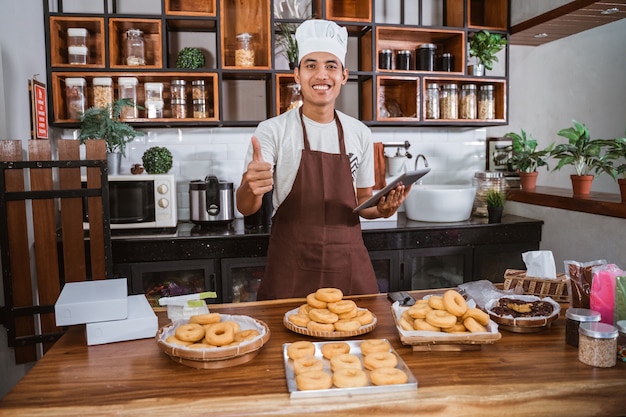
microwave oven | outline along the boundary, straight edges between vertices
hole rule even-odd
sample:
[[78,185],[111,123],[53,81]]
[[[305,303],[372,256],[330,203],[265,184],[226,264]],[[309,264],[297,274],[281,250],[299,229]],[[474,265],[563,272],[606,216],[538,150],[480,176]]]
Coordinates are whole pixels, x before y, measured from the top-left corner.
[[[109,197],[110,226],[112,230],[121,229],[171,228],[177,226],[177,213],[176,186],[174,175],[108,175]],[[86,213],[84,213],[83,223],[84,229],[88,229],[89,225]],[[86,178],[82,177],[82,186],[86,189]]]

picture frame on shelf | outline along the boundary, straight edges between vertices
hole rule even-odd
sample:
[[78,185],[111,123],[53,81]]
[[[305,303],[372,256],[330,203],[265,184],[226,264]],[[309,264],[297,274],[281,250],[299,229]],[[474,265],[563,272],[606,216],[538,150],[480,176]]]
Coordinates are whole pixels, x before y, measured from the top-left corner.
[[504,138],[487,138],[486,147],[486,163],[485,167],[487,171],[498,171],[509,172],[508,165],[508,161],[512,154],[512,146],[513,142],[512,139]]

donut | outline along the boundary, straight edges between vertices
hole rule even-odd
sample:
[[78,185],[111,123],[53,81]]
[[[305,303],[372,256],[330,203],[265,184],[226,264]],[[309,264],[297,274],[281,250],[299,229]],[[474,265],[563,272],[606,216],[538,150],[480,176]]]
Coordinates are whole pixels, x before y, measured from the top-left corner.
[[365,368],[371,370],[381,368],[393,368],[397,366],[398,362],[396,355],[390,352],[375,352],[365,356],[363,361]]
[[341,319],[334,323],[335,331],[348,332],[354,331],[358,330],[361,326],[361,324],[358,320],[354,319]]
[[373,353],[382,352],[388,352],[391,350],[391,346],[387,340],[381,339],[368,339],[361,342],[360,347],[361,351],[363,355],[368,355]]
[[310,371],[323,371],[323,362],[312,355],[308,355],[294,360],[293,367],[294,365],[294,373],[297,375]]
[[299,315],[308,317],[310,309],[313,308],[308,304],[304,304],[300,306],[297,313]]
[[327,307],[327,303],[323,301],[316,298],[316,293],[312,293],[306,296],[307,303],[311,308],[324,309]]
[[355,302],[351,300],[341,300],[336,302],[329,302],[327,305],[328,310],[336,314],[343,314],[348,313],[356,309],[357,307]]
[[305,316],[298,314],[290,314],[287,318],[289,322],[297,326],[302,327],[307,327],[307,325],[310,320],[309,315]]
[[250,329],[246,330],[242,330],[238,332],[235,333],[234,338],[234,342],[239,342],[249,341],[255,338],[260,335],[259,331],[255,329]]
[[344,354],[338,354],[334,356],[330,359],[331,370],[335,371],[338,369],[348,368],[355,369],[362,369],[362,365],[359,357],[353,354],[346,353]]
[[307,329],[314,332],[321,332],[325,333],[334,332],[334,324],[326,323],[319,323],[313,320],[310,320],[307,324]]
[[222,322],[224,323],[231,326],[233,329],[234,333],[236,333],[240,331],[241,329],[240,324],[234,321],[226,321]]
[[442,310],[433,310],[428,312],[425,318],[425,321],[433,326],[437,327],[442,328],[452,327],[457,321],[457,317],[450,313],[446,311]]
[[189,318],[189,323],[196,323],[202,325],[217,323],[221,321],[221,317],[220,313],[207,313],[209,314],[194,315]]
[[466,313],[462,316],[462,320],[464,321],[465,319],[469,317],[474,318],[477,322],[483,326],[487,326],[489,323],[489,315],[483,311],[477,308],[469,308]]
[[485,332],[487,331],[486,327],[480,324],[477,320],[472,317],[467,317],[463,322],[464,326],[472,333]]
[[296,384],[299,390],[316,390],[327,389],[331,388],[332,384],[332,378],[329,374],[324,371],[319,371],[313,370],[311,371],[305,372],[296,376]]
[[454,326],[440,329],[444,332],[449,333],[462,333],[467,332],[467,330],[463,323],[458,323],[458,322],[453,325]]
[[200,324],[194,323],[190,323],[186,324],[183,324],[177,327],[175,331],[175,336],[180,340],[186,342],[195,342],[200,340],[204,337],[205,333],[204,328]]
[[438,327],[434,326],[429,323],[424,319],[415,319],[413,323],[413,326],[414,330],[439,332],[442,330]]
[[314,321],[320,323],[333,324],[339,320],[337,314],[331,312],[327,309],[317,309],[313,308],[309,313],[309,317]]
[[420,303],[418,304],[416,303],[407,310],[406,310],[408,315],[413,319],[418,319],[418,318],[422,319],[426,317],[427,312],[434,310],[426,303]]
[[177,338],[176,336],[172,335],[168,337],[167,337],[165,341],[165,342],[173,345],[184,346],[188,346],[192,344],[193,344],[193,342],[189,342],[183,341]]
[[287,349],[287,353],[288,357],[294,360],[306,356],[311,355],[311,356],[315,354],[315,346],[312,342],[306,341],[297,341],[290,344]]
[[468,306],[465,300],[461,294],[454,290],[449,290],[444,293],[442,298],[445,309],[450,313],[457,317],[461,317],[467,312]]
[[234,341],[234,329],[232,325],[225,322],[221,322],[212,325],[206,329],[205,339],[209,344],[217,346],[224,346],[229,344]]
[[343,297],[343,293],[340,289],[334,288],[319,288],[315,293],[315,298],[316,298],[327,303],[331,303],[341,301]]
[[428,304],[432,309],[441,310],[445,310],[445,308],[443,304],[443,296],[434,295],[428,298]]
[[[398,321],[399,324],[402,329],[406,331],[411,331],[415,330],[414,324],[412,319],[407,319],[406,317],[402,316],[401,317]],[[422,320],[424,319],[420,319],[418,320]]]
[[342,354],[349,353],[350,349],[349,343],[341,342],[332,342],[330,343],[326,343],[322,345],[321,349],[323,357],[330,360],[334,356],[338,354]]
[[407,382],[408,378],[406,374],[401,370],[397,368],[378,368],[370,372],[370,377],[372,384],[380,386],[381,385],[386,385],[403,384]]
[[205,343],[203,343],[197,342],[199,343],[194,343],[190,345],[186,346],[186,348],[191,349],[203,349],[214,348],[216,347]]
[[366,325],[370,324],[374,321],[373,314],[367,309],[358,309],[356,316],[356,318],[361,324],[362,325]]
[[368,379],[364,371],[359,369],[343,368],[333,372],[333,384],[338,388],[343,388],[360,387],[368,385]]
[[355,308],[345,313],[338,314],[339,319],[347,319],[356,318],[359,311],[355,304]]

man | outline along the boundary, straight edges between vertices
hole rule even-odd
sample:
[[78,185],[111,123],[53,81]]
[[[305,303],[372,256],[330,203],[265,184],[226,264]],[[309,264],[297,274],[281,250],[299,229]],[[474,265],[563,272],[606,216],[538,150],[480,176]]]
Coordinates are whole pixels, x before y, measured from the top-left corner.
[[301,85],[303,106],[258,124],[246,159],[247,167],[237,192],[237,208],[243,215],[251,215],[260,209],[263,195],[273,189],[273,205],[275,209],[265,271],[257,296],[257,300],[296,297],[304,297],[322,287],[340,288],[347,295],[379,292],[369,256],[362,239],[359,216],[369,219],[392,216],[403,202],[408,189],[400,185],[372,207],[353,213],[355,206],[371,197],[374,180],[374,159],[371,132],[362,122],[335,110],[335,102],[348,77],[345,61],[347,46],[347,31],[333,22],[322,20],[307,20],[298,27],[296,34],[299,50],[298,67],[294,69],[294,80]]

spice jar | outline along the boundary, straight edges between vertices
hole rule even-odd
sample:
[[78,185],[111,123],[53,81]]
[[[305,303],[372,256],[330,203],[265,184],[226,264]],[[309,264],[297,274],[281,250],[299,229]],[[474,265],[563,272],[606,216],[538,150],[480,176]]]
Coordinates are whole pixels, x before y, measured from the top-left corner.
[[616,359],[618,330],[612,325],[604,323],[588,323],[581,323],[579,327],[579,335],[578,358],[581,362],[594,367],[602,367],[604,368],[616,366]]
[[207,100],[201,99],[194,99],[192,105],[193,103],[193,117],[196,118],[207,118],[206,101]]
[[303,100],[301,94],[301,88],[300,84],[296,83],[292,83],[287,86],[291,91],[289,101],[289,103],[287,107],[287,111],[295,108],[299,108],[303,104]]
[[487,202],[487,194],[491,189],[504,193],[506,189],[506,181],[503,172],[495,171],[480,171],[475,173],[474,177],[472,181],[473,185],[476,189],[475,199],[473,205],[472,215],[479,217],[488,217]]
[[454,66],[454,58],[451,53],[443,53],[439,55],[438,55],[436,59],[436,67],[437,71],[441,71],[450,72],[453,70]]
[[415,51],[416,55],[416,69],[423,71],[433,71],[434,69],[435,61],[436,45],[431,43],[424,43],[419,46]]
[[479,90],[478,105],[478,119],[495,119],[495,104],[493,94],[493,85],[481,85]]
[[163,83],[144,83],[145,100],[144,105],[145,105],[147,118],[159,118],[163,117]]
[[186,81],[181,79],[171,80],[170,87],[170,99],[179,99],[186,100]]
[[241,33],[236,35],[237,41],[238,46],[235,52],[235,65],[242,67],[253,67],[255,59],[255,53],[252,42],[252,35],[248,33]]
[[623,361],[621,362],[626,362],[626,320],[619,320],[616,324],[619,333],[617,343],[617,359]]
[[86,28],[67,28],[68,60],[69,64],[76,65],[83,65],[87,64],[88,48],[88,32]]
[[439,119],[440,112],[439,103],[439,87],[437,83],[428,83],[426,91],[426,119]]
[[[120,77],[118,80],[118,95],[120,99],[127,98],[131,100],[135,105],[137,102],[137,91],[138,79],[134,77]],[[137,110],[137,106],[122,106],[120,117],[128,119],[136,118],[138,117]]]
[[[193,80],[192,83],[192,100],[204,100],[208,97],[206,96],[205,81],[203,80]],[[183,98],[185,97],[181,97],[179,98]]]
[[578,347],[579,339],[579,324],[586,322],[599,322],[601,318],[601,314],[598,312],[593,310],[582,308],[569,308],[566,312],[566,337],[565,339],[567,344],[574,347]]
[[65,93],[67,117],[70,119],[80,119],[85,110],[86,104],[86,99],[85,90],[86,82],[84,78],[66,78],[65,80],[66,88]]
[[93,103],[95,107],[104,108],[108,106],[112,106],[114,97],[113,89],[113,85],[112,78],[106,77],[97,77],[93,79]]
[[412,54],[410,50],[399,50],[396,54],[396,70],[410,70],[411,66]]
[[126,33],[125,45],[125,49],[126,65],[132,66],[136,66],[145,65],[145,51],[143,33],[140,29],[129,29]]
[[477,104],[476,99],[476,84],[466,84],[461,86],[460,105],[460,119],[476,119]]
[[442,119],[458,119],[458,105],[457,88],[457,84],[443,84],[440,94],[440,114]]
[[392,50],[388,49],[384,49],[379,51],[378,56],[379,64],[378,62],[379,68],[380,69],[387,70],[391,70],[392,68]]
[[174,118],[182,119],[187,117],[186,105],[186,101],[182,99],[172,99],[170,103],[171,105],[171,110],[173,119]]

